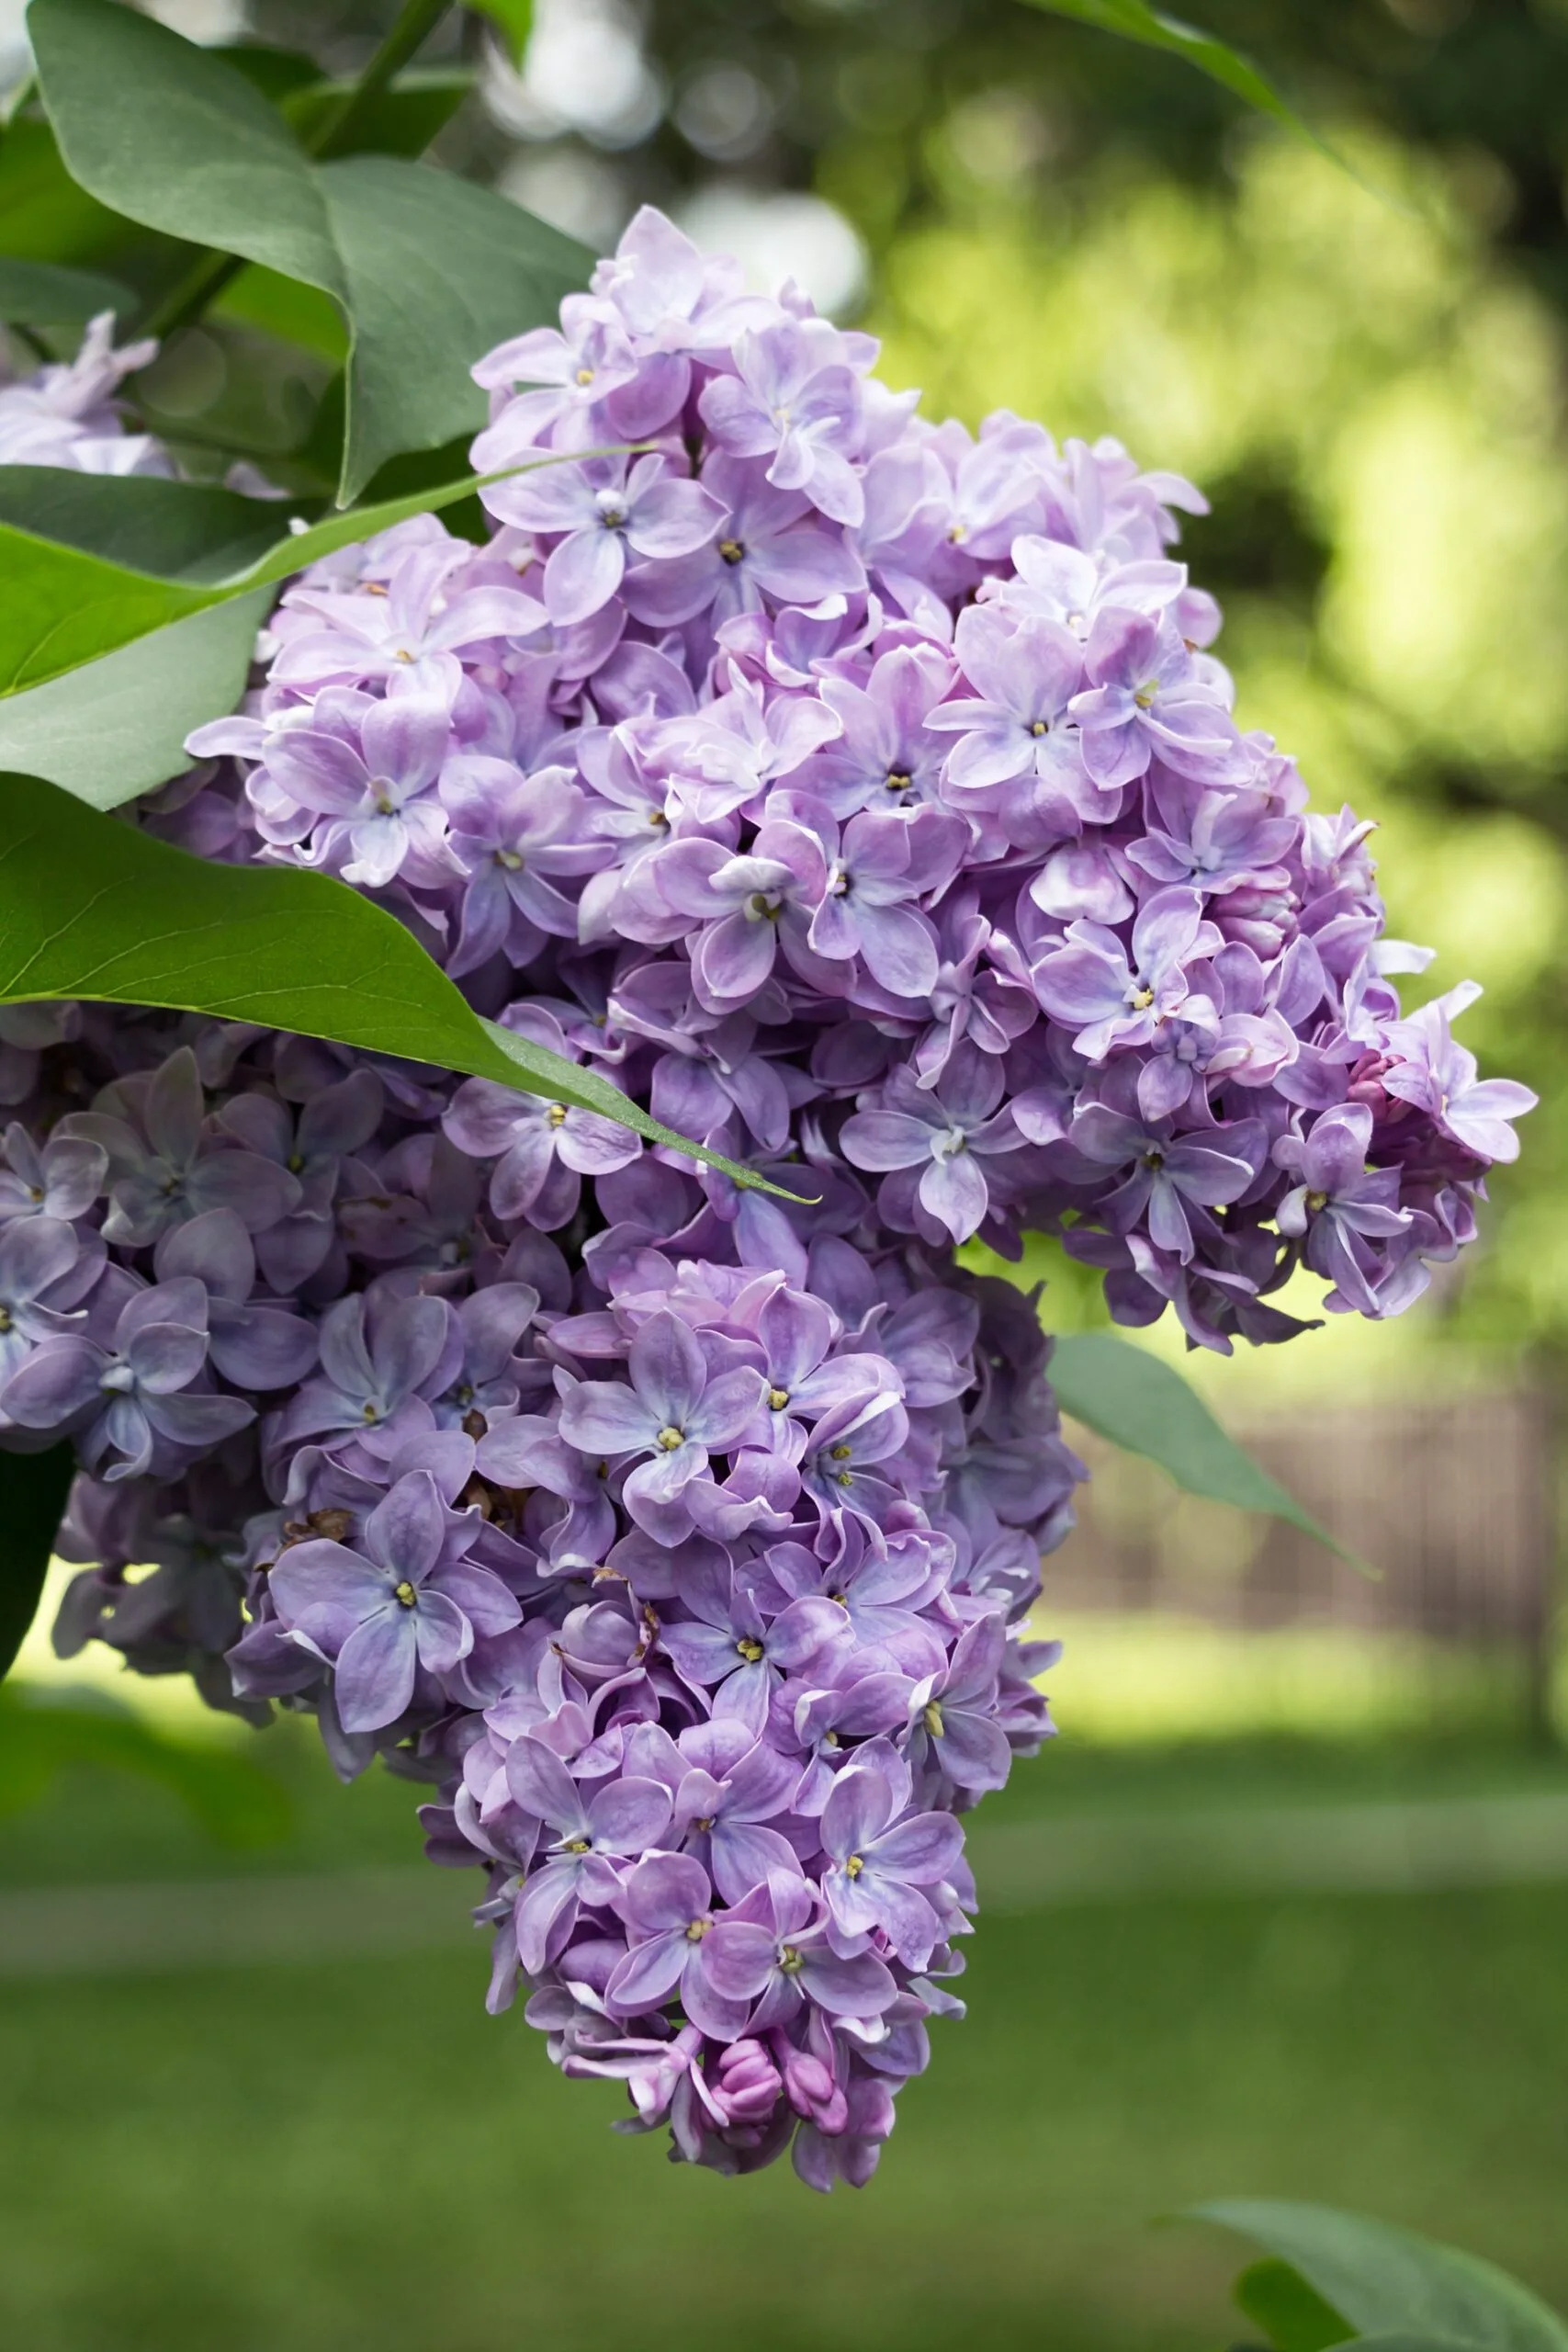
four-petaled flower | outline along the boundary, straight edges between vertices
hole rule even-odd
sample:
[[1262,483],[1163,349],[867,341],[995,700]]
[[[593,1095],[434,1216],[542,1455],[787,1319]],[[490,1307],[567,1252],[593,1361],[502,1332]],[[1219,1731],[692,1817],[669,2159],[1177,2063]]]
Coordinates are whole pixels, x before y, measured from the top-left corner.
[[851,1938],[880,1929],[896,1953],[910,1966],[924,1967],[942,1932],[942,1919],[926,1891],[947,1880],[957,1865],[963,1844],[963,1831],[952,1815],[909,1811],[908,1770],[886,1749],[883,1757],[852,1764],[839,1775],[821,1816],[822,1845],[831,1860],[821,1885],[834,1923]]
[[420,1665],[434,1674],[450,1669],[470,1652],[476,1635],[502,1634],[520,1621],[522,1611],[498,1577],[465,1558],[480,1531],[476,1519],[449,1513],[428,1471],[412,1471],[400,1477],[367,1519],[355,1550],[326,1538],[299,1544],[282,1554],[270,1573],[269,1587],[283,1623],[333,1658],[338,1714],[346,1732],[374,1732],[396,1721],[409,1706]]
[[715,537],[726,515],[723,503],[699,483],[675,476],[660,456],[637,457],[628,469],[625,458],[594,458],[566,466],[546,467],[492,486],[487,497],[491,509],[504,520],[536,532],[559,535],[545,566],[541,593],[551,621],[563,627],[587,621],[615,595],[631,559],[671,559],[689,555]]
[[989,1205],[986,1161],[1020,1149],[1025,1142],[1003,1100],[1006,1083],[997,1059],[966,1047],[953,1056],[942,1080],[935,1088],[924,1088],[906,1067],[896,1070],[884,1088],[879,1105],[854,1113],[840,1136],[842,1150],[856,1167],[888,1171],[899,1178],[919,1171],[908,1188],[933,1225],[957,1243],[968,1239],[983,1223]]
[[712,1453],[724,1454],[742,1435],[762,1395],[762,1375],[743,1365],[712,1377],[702,1350],[690,1329],[669,1310],[660,1310],[644,1322],[631,1343],[627,1362],[629,1383],[584,1381],[566,1398],[561,1410],[560,1433],[580,1451],[637,1460],[626,1477],[623,1491],[627,1510],[641,1522],[648,1509],[674,1504],[689,1482],[706,1475]]

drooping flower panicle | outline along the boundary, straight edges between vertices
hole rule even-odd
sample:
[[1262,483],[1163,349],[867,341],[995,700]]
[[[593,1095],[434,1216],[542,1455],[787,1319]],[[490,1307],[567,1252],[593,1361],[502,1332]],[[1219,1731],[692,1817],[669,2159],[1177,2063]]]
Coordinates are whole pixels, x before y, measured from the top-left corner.
[[[16,1110],[0,1173],[0,1435],[75,1437],[83,1462],[63,1543],[84,1567],[56,1638],[104,1638],[145,1671],[191,1670],[218,1704],[308,1708],[345,1775],[380,1753],[428,1782],[431,1851],[486,1871],[497,2008],[517,1989],[565,2073],[624,2081],[637,2130],[668,2123],[682,2157],[738,2172],[782,2153],[818,2188],[867,2178],[954,1975],[976,1902],[958,1818],[1051,1729],[1025,1622],[1083,1471],[1061,1440],[1034,1306],[954,1253],[1043,1229],[1102,1273],[1113,1314],[1138,1325],[1172,1307],[1193,1342],[1225,1351],[1301,1329],[1273,1300],[1298,1265],[1322,1278],[1332,1311],[1398,1312],[1475,1231],[1474,1204],[1529,1094],[1477,1071],[1450,1031],[1466,990],[1405,1016],[1392,976],[1423,958],[1384,938],[1364,826],[1313,814],[1290,760],[1234,720],[1213,608],[1171,552],[1191,487],[1002,413],[971,436],[877,383],[873,342],[816,317],[793,288],[766,301],[647,211],[581,295],[475,370],[493,406],[476,464],[559,460],[488,489],[493,534],[476,547],[426,516],[324,560],[284,593],[246,707],[191,739],[198,767],[141,805],[143,826],[210,856],[315,865],[375,896],[410,925],[483,1011],[592,1069],[681,1132],[779,1173],[808,1206],[764,1197],[579,1109],[299,1039],[93,1006],[6,1015],[0,1091]],[[30,394],[52,416],[107,397],[104,385]]]

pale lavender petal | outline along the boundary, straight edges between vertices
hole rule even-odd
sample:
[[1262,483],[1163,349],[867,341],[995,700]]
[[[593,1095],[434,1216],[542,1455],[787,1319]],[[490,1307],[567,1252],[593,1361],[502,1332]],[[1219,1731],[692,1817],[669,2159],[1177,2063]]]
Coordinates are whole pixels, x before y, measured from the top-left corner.
[[625,541],[618,532],[597,527],[574,532],[553,551],[546,566],[543,583],[544,600],[551,619],[561,627],[587,620],[611,600],[621,582],[626,561]]
[[380,1729],[404,1713],[413,1692],[416,1663],[416,1639],[412,1613],[394,1601],[364,1622],[345,1639],[335,1667],[335,1699],[344,1731],[362,1732]]

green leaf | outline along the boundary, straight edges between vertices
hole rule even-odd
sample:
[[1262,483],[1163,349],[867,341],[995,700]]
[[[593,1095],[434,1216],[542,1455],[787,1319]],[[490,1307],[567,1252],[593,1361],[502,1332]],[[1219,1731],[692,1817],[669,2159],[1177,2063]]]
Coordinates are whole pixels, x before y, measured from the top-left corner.
[[116,0],[32,0],[28,18],[43,97],[67,167],[75,182],[111,209],[172,236],[215,244],[344,295],[345,291],[320,187],[288,124],[247,74]]
[[1269,2256],[1242,2271],[1232,2290],[1240,2311],[1263,2331],[1277,2352],[1325,2352],[1344,2341],[1350,2324],[1310,2286],[1290,2264]]
[[1362,1565],[1224,1430],[1201,1397],[1175,1369],[1149,1351],[1101,1332],[1058,1338],[1052,1353],[1050,1377],[1063,1409],[1113,1443],[1157,1462],[1189,1492],[1286,1520],[1357,1566]]
[[35,1615],[74,1469],[74,1453],[68,1441],[34,1453],[0,1453],[0,1679],[8,1671]]
[[134,310],[137,299],[122,282],[96,272],[66,267],[56,264],[0,256],[0,321],[33,326],[79,327],[105,310],[123,318]]
[[243,75],[269,100],[283,106],[296,94],[321,85],[321,71],[316,61],[305,51],[287,50],[260,42],[242,40],[209,45],[209,53],[220,57]]
[[489,413],[486,399],[468,375],[471,366],[502,340],[536,325],[556,325],[562,296],[586,284],[594,258],[586,249],[486,188],[423,165],[366,155],[318,167],[327,188],[333,230],[347,272],[354,345],[349,372],[348,442],[338,501],[352,499],[385,460],[406,450],[427,447],[482,426]]
[[1483,2352],[1474,2340],[1406,2330],[1395,2330],[1358,2335],[1332,2347],[1332,2352],[1349,2352],[1352,2345],[1360,2352]]
[[1568,2352],[1568,2326],[1525,2286],[1486,2261],[1371,2218],[1314,2205],[1260,2200],[1226,2200],[1192,2209],[1193,2217],[1213,2222],[1250,2239],[1290,2266],[1335,2310],[1343,2313],[1358,2342],[1379,2337],[1395,2338],[1408,2347],[1416,2338],[1455,2342],[1494,2352]]
[[[357,109],[352,145],[334,152],[374,152],[412,157],[421,155],[474,87],[478,76],[468,68],[447,66],[406,70]],[[324,78],[316,61],[306,54],[250,42],[207,45],[204,53],[222,59],[276,105],[307,149],[322,122],[355,91],[355,84]]]
[[[474,475],[332,514],[311,526],[277,535],[286,508],[204,485],[35,468],[0,468],[0,563],[10,593],[0,604],[0,697],[37,687],[199,611],[279,582],[322,557],[420,514],[458,505],[497,475]],[[260,542],[262,551],[237,571],[224,567]],[[594,452],[562,452],[532,462],[549,465]]]
[[1252,62],[1218,40],[1147,5],[1147,0],[1029,0],[1029,6],[1175,55],[1251,106],[1299,134],[1337,163],[1341,162],[1325,141],[1284,100]]
[[124,567],[0,524],[0,575],[6,579],[6,594],[0,601],[0,696],[17,693],[92,660],[105,650],[157,629],[211,601],[204,591],[132,572]]
[[100,811],[112,809],[184,772],[191,763],[184,741],[196,727],[235,709],[246,684],[257,631],[274,600],[268,586],[209,606],[17,695],[0,699],[0,767],[44,778]]
[[[337,153],[367,152],[412,159],[422,155],[474,88],[477,76],[468,70],[448,68],[408,71],[356,111],[349,145]],[[306,147],[323,121],[341,107],[354,85],[316,80],[310,86],[292,92],[281,101],[281,110]]]
[[279,525],[288,509],[211,484],[145,476],[96,475],[57,466],[0,465],[0,524],[161,580],[193,585],[220,584],[260,561],[279,545]]
[[96,263],[138,238],[135,231],[76,185],[65,169],[51,126],[39,117],[26,116],[8,122],[0,137],[0,252],[56,264]]
[[487,18],[497,29],[514,63],[521,66],[532,27],[534,10],[533,0],[474,0],[474,12]]
[[476,1075],[609,1116],[651,1141],[716,1167],[742,1187],[781,1193],[758,1175],[666,1128],[598,1075],[480,1018],[402,924],[349,887],[317,872],[209,863],[84,808],[73,797],[34,777],[0,777],[6,827],[0,846],[0,1002],[73,999],[170,1007],[333,1040],[358,1048]]
[[[245,266],[209,306],[204,322],[209,331],[214,323],[231,321],[260,331],[342,368],[348,356],[348,336],[340,311],[328,295],[316,288],[254,264]],[[334,476],[341,440],[341,390],[338,401],[339,438],[333,442],[332,471]],[[146,413],[145,395],[141,404]]]
[[208,243],[319,288],[338,302],[349,324],[348,414],[338,502],[347,503],[387,458],[404,450],[436,446],[483,423],[486,404],[468,371],[502,337],[554,320],[561,295],[584,282],[592,259],[584,249],[491,192],[422,165],[379,155],[312,164],[280,113],[233,67],[114,0],[33,0],[29,19],[45,101],[73,177],[107,206],[168,234],[188,236],[196,224]]
[[293,1824],[293,1804],[285,1786],[252,1757],[211,1742],[182,1739],[144,1723],[104,1694],[41,1689],[14,1682],[0,1693],[0,1815],[15,1813],[44,1797],[61,1771],[85,1768],[129,1772],[168,1788],[215,1841],[238,1849],[266,1846],[287,1836]]

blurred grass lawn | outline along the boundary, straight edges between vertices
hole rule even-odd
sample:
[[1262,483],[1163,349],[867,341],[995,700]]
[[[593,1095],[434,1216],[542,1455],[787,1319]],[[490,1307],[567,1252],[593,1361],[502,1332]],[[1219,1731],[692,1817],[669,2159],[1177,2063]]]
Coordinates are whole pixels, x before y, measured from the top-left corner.
[[[1562,2188],[1568,2170],[1568,1886],[1420,1895],[1117,1900],[983,1922],[970,1947],[969,2021],[938,2030],[932,2071],[904,2096],[897,2134],[867,2191],[817,2199],[784,2171],[733,2183],[668,2165],[660,2144],[613,2137],[617,2091],[560,2082],[520,2018],[486,2018],[482,1951],[113,1978],[7,1983],[0,2005],[0,2337],[38,2352],[468,2352],[521,2339],[560,2352],[658,2352],[708,2342],[841,2352],[919,2352],[953,2342],[1101,2352],[1201,2352],[1239,2332],[1224,2303],[1238,2255],[1203,2232],[1151,2228],[1151,2217],[1224,2192],[1298,2196],[1367,2207],[1487,2252],[1568,2306]],[[1224,1738],[1132,1745],[1067,1736],[987,1807],[987,1817],[1568,1785],[1568,1765],[1477,1732],[1423,1742],[1398,1731],[1314,1740],[1253,1732]],[[152,1878],[412,1860],[411,1790],[382,1778],[343,1792],[289,1726],[261,1743],[299,1799],[288,1844],[244,1856],[211,1848],[163,1790],[85,1774],[0,1828],[0,1883]]]

